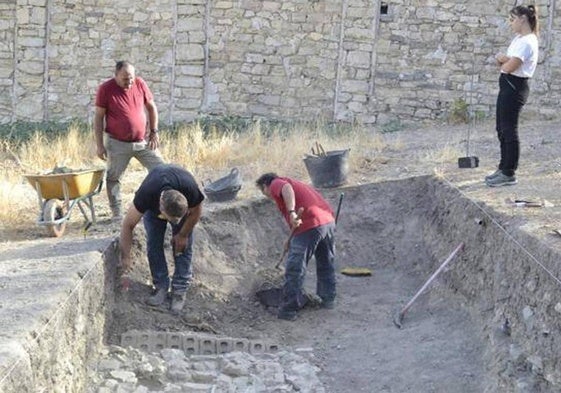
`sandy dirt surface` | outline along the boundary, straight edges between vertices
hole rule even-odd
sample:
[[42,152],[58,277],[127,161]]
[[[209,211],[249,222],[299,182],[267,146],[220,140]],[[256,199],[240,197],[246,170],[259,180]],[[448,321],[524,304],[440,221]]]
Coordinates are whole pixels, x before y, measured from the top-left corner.
[[[337,238],[340,265],[349,264],[370,267],[374,274],[370,277],[347,277],[339,274],[339,294],[336,310],[307,309],[296,322],[280,321],[248,294],[260,278],[258,270],[276,263],[286,232],[272,205],[263,201],[252,185],[258,175],[240,169],[246,181],[238,202],[222,204],[208,204],[199,235],[201,247],[197,252],[196,268],[206,280],[197,279],[190,290],[184,315],[173,317],[164,309],[149,308],[143,304],[149,292],[149,277],[144,254],[142,233],[137,236],[134,250],[137,260],[130,291],[118,295],[114,323],[109,334],[109,342],[118,342],[119,334],[129,329],[205,331],[235,337],[269,337],[291,347],[311,347],[322,370],[322,379],[330,392],[374,391],[379,392],[480,392],[485,389],[487,376],[482,358],[483,344],[476,322],[459,305],[463,301],[453,295],[429,295],[421,297],[401,331],[392,324],[392,313],[409,299],[428,277],[427,272],[417,268],[428,256],[422,249],[422,239],[414,239],[421,247],[405,247],[398,252],[372,248],[368,225],[404,225],[394,221],[406,213],[392,211],[392,200],[372,207],[358,201],[344,201]],[[407,178],[420,175],[435,175],[487,208],[499,211],[517,219],[550,246],[558,248],[561,238],[552,231],[559,226],[561,199],[558,195],[561,161],[558,129],[561,123],[523,120],[520,131],[522,143],[518,185],[493,189],[485,187],[483,177],[494,170],[498,161],[498,144],[491,122],[479,124],[471,131],[470,154],[480,157],[480,167],[473,169],[458,169],[457,158],[465,155],[465,137],[468,126],[434,126],[417,129],[412,127],[383,135],[385,147],[382,151],[363,158],[349,171],[349,186]],[[16,244],[23,252],[44,234],[32,223],[16,233],[4,229],[6,241],[1,247],[12,248]],[[104,194],[97,198],[99,221],[87,234],[91,237],[118,236],[118,227],[110,222]],[[244,230],[233,224],[237,221],[270,235],[271,243],[254,255],[252,229]],[[547,208],[520,208],[507,203],[507,198],[547,202]],[[81,222],[77,221],[69,224],[65,238],[82,238]],[[307,287],[313,293],[315,280],[313,263],[308,270]],[[391,254],[409,262],[398,266],[385,258]],[[336,206],[338,194],[337,190],[329,190],[329,199]],[[237,277],[239,273],[254,276],[248,282]],[[129,179],[142,179],[142,173],[131,173]],[[221,250],[209,248],[219,239]],[[388,238],[376,240],[393,243],[389,230]],[[391,198],[407,198],[412,196],[395,195]],[[240,282],[247,284],[243,290],[238,287]]]

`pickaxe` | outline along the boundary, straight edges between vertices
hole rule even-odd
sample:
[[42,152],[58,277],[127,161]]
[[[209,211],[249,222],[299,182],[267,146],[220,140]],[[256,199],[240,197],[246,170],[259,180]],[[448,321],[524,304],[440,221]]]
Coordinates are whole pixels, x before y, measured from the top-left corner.
[[462,241],[457,247],[441,265],[432,275],[419,290],[407,304],[406,306],[402,308],[399,312],[394,315],[393,323],[399,328],[401,328],[404,315],[410,307],[414,302],[438,275],[448,264],[454,257],[458,252],[464,248],[464,244]]

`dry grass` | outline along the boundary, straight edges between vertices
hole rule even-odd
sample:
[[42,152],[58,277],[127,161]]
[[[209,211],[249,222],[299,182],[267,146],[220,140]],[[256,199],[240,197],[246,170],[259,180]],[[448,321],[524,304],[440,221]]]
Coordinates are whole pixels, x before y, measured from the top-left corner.
[[[311,147],[320,143],[325,151],[351,149],[349,167],[365,168],[363,164],[375,161],[386,146],[380,134],[361,127],[349,127],[343,132],[327,132],[327,127],[322,123],[294,126],[288,129],[279,127],[263,129],[261,122],[255,122],[249,129],[241,133],[221,133],[214,131],[205,134],[200,124],[182,127],[173,133],[161,132],[161,152],[166,161],[179,164],[193,172],[199,180],[216,178],[229,172],[232,167],[240,167],[250,182],[262,173],[271,171],[299,178],[307,178],[302,158],[311,152]],[[16,146],[4,142],[0,147],[1,162],[0,167],[0,220],[5,226],[32,225],[39,212],[38,198],[34,190],[26,181],[23,175],[27,173],[48,173],[56,166],[63,166],[74,169],[88,168],[104,164],[95,155],[95,144],[91,133],[82,131],[76,126],[71,126],[64,135],[50,139],[47,133],[36,133],[26,142]],[[138,185],[138,176],[127,176],[123,184],[123,194],[132,193]],[[127,172],[144,174],[143,168],[134,159]]]
[[465,152],[460,151],[457,147],[450,144],[447,144],[442,147],[436,148],[436,149],[424,152],[421,158],[421,161],[429,162],[437,164],[442,164],[448,162],[454,162],[458,157],[465,156]]
[[29,141],[19,147],[17,155],[23,167],[27,170],[34,172],[47,172],[51,170],[56,166],[60,167],[65,166],[71,168],[80,168],[92,166],[95,161],[95,146],[92,135],[83,133],[77,126],[70,126],[66,135],[60,135],[52,139],[45,133],[36,132]]

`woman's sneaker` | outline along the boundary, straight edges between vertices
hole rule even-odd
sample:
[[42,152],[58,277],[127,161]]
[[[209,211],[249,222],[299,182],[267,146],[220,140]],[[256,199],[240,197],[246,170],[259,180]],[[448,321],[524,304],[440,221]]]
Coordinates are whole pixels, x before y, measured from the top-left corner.
[[496,170],[496,171],[491,174],[490,174],[485,177],[485,181],[487,181],[497,176],[503,172],[499,169]]
[[509,185],[513,185],[517,184],[517,180],[515,176],[510,176],[504,175],[501,171],[501,173],[494,177],[493,177],[486,181],[487,186],[494,187],[504,186]]

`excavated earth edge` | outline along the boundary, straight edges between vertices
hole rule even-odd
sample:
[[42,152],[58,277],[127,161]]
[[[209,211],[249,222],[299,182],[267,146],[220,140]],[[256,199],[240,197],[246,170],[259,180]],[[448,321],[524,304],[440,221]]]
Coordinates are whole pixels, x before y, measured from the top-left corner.
[[449,186],[448,182],[433,180],[427,183],[427,194],[431,196],[424,215],[433,218],[422,227],[424,239],[431,239],[430,249],[435,257],[431,261],[437,261],[451,252],[452,246],[462,241],[465,247],[459,258],[442,278],[446,283],[445,287],[464,296],[469,309],[475,318],[481,322],[483,339],[488,343],[485,354],[489,372],[499,384],[488,391],[516,391],[553,392],[561,390],[561,358],[558,350],[561,346],[561,338],[558,334],[561,328],[561,286],[558,278],[561,277],[560,254],[527,230],[528,218],[499,213],[480,202],[468,199],[457,189]]
[[0,391],[4,393],[45,392],[79,392],[85,388],[88,361],[93,360],[103,345],[105,328],[112,307],[110,291],[113,286],[111,275],[107,270],[102,254],[104,250],[109,259],[114,253],[108,239],[98,239],[79,241],[70,241],[55,239],[44,239],[31,246],[18,244],[0,254],[0,284],[2,291],[0,314],[1,327],[0,348]]

